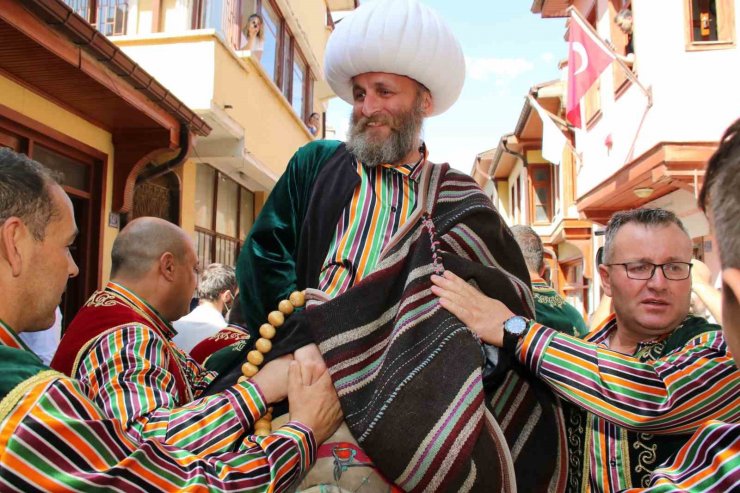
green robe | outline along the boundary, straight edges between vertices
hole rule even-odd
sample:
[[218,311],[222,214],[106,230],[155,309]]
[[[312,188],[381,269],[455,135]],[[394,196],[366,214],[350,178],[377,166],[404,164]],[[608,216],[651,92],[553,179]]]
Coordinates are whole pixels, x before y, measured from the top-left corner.
[[538,323],[554,329],[566,334],[581,337],[590,332],[578,310],[565,300],[541,278],[534,278],[532,283],[536,312],[535,318]]

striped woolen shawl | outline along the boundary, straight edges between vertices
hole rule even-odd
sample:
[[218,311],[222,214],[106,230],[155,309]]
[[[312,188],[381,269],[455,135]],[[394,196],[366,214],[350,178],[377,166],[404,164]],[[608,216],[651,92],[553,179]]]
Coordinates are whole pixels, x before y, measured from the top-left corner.
[[564,479],[563,428],[551,394],[531,381],[529,375],[513,363],[499,375],[483,382],[482,367],[485,360],[480,342],[469,329],[442,307],[431,291],[430,275],[449,269],[507,305],[515,313],[531,316],[534,311],[528,273],[520,252],[509,231],[487,197],[469,177],[450,169],[448,165],[428,164],[420,181],[420,207],[386,248],[374,272],[340,296],[328,301],[319,290],[308,289],[306,321],[325,359],[340,398],[346,422],[363,449],[388,479],[407,491],[512,491],[515,483],[519,491],[559,490]]

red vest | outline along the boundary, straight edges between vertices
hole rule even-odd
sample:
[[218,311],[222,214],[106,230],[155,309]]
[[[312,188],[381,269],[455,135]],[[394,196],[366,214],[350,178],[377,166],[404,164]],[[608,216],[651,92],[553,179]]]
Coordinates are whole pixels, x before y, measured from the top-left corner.
[[168,356],[167,370],[173,375],[179,394],[178,403],[182,405],[192,400],[192,390],[180,365],[178,357],[167,334],[171,333],[171,329],[153,310],[134,295],[115,283],[109,283],[103,291],[96,291],[78,313],[67,328],[51,363],[51,367],[74,378],[80,360],[103,334],[121,326],[132,324],[140,324],[155,332],[166,344]]

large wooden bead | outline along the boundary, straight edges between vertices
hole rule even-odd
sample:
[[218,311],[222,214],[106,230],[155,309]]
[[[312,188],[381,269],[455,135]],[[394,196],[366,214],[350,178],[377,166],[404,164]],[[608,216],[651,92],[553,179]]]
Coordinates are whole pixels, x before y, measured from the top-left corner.
[[292,314],[294,310],[294,307],[292,303],[288,300],[281,300],[278,306],[278,310],[286,316]]
[[275,327],[267,323],[261,325],[259,329],[259,333],[262,337],[266,339],[271,339],[275,337],[276,331]]
[[255,435],[260,436],[269,436],[271,433],[271,426],[269,427],[258,427],[260,428],[255,427],[254,432]]
[[284,322],[285,318],[283,314],[279,311],[273,311],[268,314],[268,322],[273,326],[277,328],[281,326]]
[[260,338],[255,342],[255,347],[260,353],[265,354],[269,352],[272,348],[272,344],[271,341],[265,338]]
[[257,366],[261,365],[264,360],[263,354],[256,350],[253,350],[248,353],[247,358],[248,362],[256,366]]
[[305,297],[303,292],[299,291],[293,291],[289,297],[289,299],[290,303],[295,307],[302,307],[305,303]]
[[251,377],[255,375],[259,370],[257,366],[251,362],[247,362],[242,365],[242,372],[243,376],[247,377]]

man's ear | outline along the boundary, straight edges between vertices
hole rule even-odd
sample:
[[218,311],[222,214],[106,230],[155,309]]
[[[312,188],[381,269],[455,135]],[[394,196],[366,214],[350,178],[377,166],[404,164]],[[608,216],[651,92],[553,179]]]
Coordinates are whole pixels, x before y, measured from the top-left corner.
[[424,117],[429,117],[433,113],[434,109],[434,102],[430,92],[425,90],[422,94],[422,101],[421,106],[423,113]]
[[174,255],[170,252],[164,252],[160,257],[159,264],[160,270],[160,274],[168,281],[173,282],[175,278],[176,261]]
[[30,236],[30,232],[20,218],[16,217],[9,217],[0,228],[0,256],[10,266],[13,277],[20,276],[22,269],[23,254],[21,250],[20,245],[23,240],[33,240]]
[[610,273],[607,266],[602,264],[598,266],[599,273],[601,280],[602,288],[604,292],[607,296],[612,296]]
[[722,271],[723,294],[723,298],[728,298],[728,294],[734,296],[734,299],[740,301],[740,268],[727,268]]

